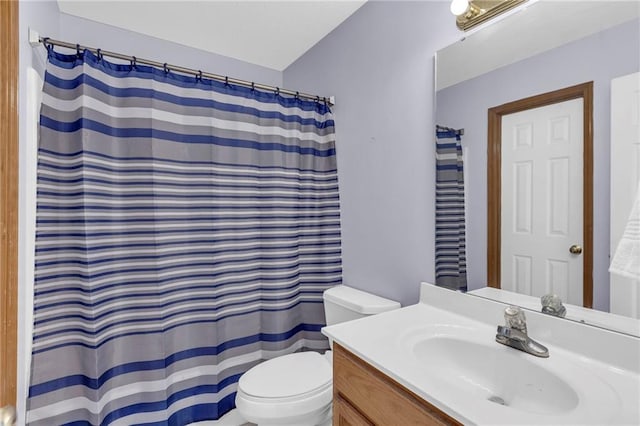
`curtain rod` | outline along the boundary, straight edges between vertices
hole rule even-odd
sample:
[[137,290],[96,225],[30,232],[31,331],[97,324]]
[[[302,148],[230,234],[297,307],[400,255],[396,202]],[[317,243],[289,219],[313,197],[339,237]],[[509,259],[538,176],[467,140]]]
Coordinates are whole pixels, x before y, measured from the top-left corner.
[[133,63],[148,65],[154,67],[185,74],[189,74],[218,81],[266,91],[272,91],[278,94],[284,94],[297,97],[324,103],[330,106],[334,106],[334,101],[333,97],[323,97],[286,89],[282,89],[278,87],[230,77],[188,68],[135,57],[118,53],[57,40],[46,37],[38,37],[38,43],[42,43],[46,47],[47,45],[63,47],[76,50],[88,50],[99,56],[106,56],[129,61]]

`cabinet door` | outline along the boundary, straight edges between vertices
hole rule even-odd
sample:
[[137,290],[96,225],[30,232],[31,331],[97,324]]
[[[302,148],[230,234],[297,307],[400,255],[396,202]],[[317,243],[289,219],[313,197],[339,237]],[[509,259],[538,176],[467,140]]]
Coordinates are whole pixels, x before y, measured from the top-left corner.
[[361,418],[360,423],[354,421],[359,417],[350,417],[344,416],[346,423],[340,423],[339,417],[334,413],[334,426],[341,425],[368,425],[372,424],[383,426],[438,426],[451,425],[462,426],[460,423],[358,357],[334,342],[333,361],[334,406],[334,410],[340,412],[335,407],[339,405],[341,400],[351,408]]
[[373,424],[369,421],[344,399],[338,396],[333,403],[333,426],[373,426]]

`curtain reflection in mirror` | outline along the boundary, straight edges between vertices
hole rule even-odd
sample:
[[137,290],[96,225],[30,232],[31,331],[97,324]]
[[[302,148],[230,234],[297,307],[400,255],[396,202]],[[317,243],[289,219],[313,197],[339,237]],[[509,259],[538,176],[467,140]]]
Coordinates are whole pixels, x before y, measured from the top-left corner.
[[466,292],[467,287],[466,268],[465,210],[464,187],[463,156],[461,136],[465,132],[437,125],[436,132],[436,240],[435,245],[436,285]]

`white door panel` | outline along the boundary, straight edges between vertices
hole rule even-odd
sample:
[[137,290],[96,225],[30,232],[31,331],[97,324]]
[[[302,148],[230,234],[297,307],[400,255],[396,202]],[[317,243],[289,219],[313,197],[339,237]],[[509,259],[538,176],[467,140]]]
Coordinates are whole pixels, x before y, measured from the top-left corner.
[[[611,178],[610,213],[610,254],[613,255],[621,237],[632,206],[640,176],[640,72],[613,79],[611,86]],[[631,317],[640,318],[640,282],[614,274],[610,274],[610,312]]]
[[569,248],[575,244],[582,245],[583,217],[583,99],[577,99],[503,116],[502,123],[501,260],[501,288],[538,297],[547,293],[556,293],[566,302],[578,305],[583,304],[583,256],[569,253]]

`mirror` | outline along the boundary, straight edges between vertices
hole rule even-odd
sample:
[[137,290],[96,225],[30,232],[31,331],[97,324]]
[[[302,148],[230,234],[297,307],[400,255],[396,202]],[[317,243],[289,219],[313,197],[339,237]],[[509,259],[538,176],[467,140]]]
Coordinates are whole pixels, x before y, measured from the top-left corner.
[[[502,291],[487,287],[488,195],[496,190],[487,186],[488,142],[488,113],[490,109],[585,83],[593,82],[592,140],[593,146],[592,171],[593,182],[592,201],[593,217],[591,254],[594,265],[585,268],[591,272],[593,309],[583,308],[582,298],[567,305],[567,318],[640,336],[640,313],[640,283],[631,286],[627,300],[634,300],[635,307],[625,310],[616,308],[608,268],[616,247],[610,242],[612,209],[610,184],[614,181],[615,166],[611,167],[612,110],[611,105],[612,79],[640,72],[640,1],[536,1],[530,0],[526,6],[506,17],[474,32],[460,41],[437,52],[436,59],[436,124],[455,129],[465,129],[462,137],[465,183],[467,287],[470,293],[520,305],[540,311],[540,289],[526,294],[508,286],[506,278],[502,276]],[[560,295],[568,295],[560,279],[552,285],[546,284],[547,290]],[[540,205],[534,204],[531,209],[533,215],[546,214]],[[640,114],[637,107],[628,109],[629,116]],[[499,214],[505,215],[506,204],[503,200]]]

